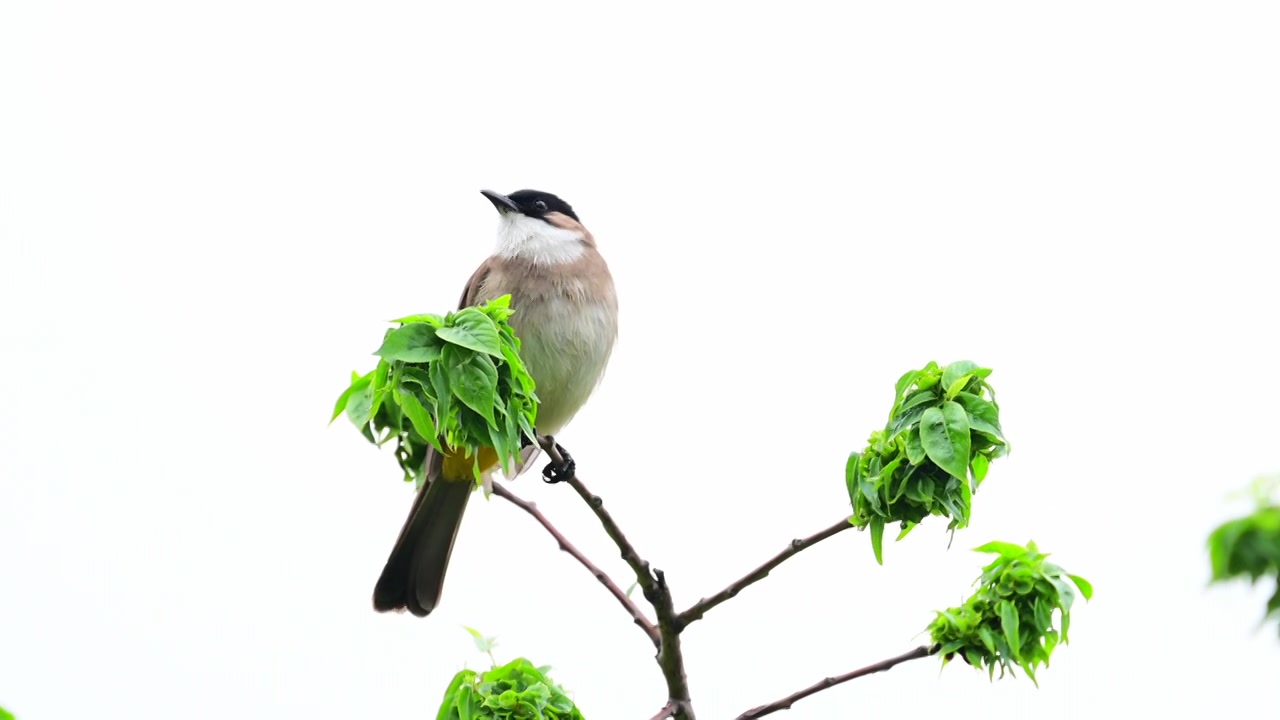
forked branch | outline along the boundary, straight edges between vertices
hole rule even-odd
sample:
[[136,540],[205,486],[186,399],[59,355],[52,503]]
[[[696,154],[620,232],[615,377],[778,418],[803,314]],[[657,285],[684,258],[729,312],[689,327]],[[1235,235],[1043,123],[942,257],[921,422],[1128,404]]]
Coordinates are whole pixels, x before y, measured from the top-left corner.
[[[620,551],[620,555],[634,573],[645,598],[655,607],[657,622],[651,623],[611,578],[591,562],[531,503],[521,499],[499,484],[493,491],[534,517],[557,541],[561,549],[569,553],[593,574],[619,601],[659,650],[656,657],[668,687],[668,703],[650,720],[695,720],[682,654],[680,634],[689,624],[702,618],[706,612],[735,596],[744,589],[768,576],[772,570],[803,550],[855,526],[846,518],[808,537],[795,539],[781,552],[714,595],[702,599],[680,614],[675,611],[671,593],[662,570],[653,569],[639,554],[605,507],[602,499],[588,490],[576,475],[566,481],[589,507]],[[842,675],[829,677],[779,700],[746,711],[736,720],[751,720],[791,708],[794,703],[816,693],[860,677],[888,670],[901,663],[929,656],[936,651],[936,647],[922,646],[907,653]],[[540,439],[541,447],[555,463],[563,464],[564,460],[553,438]]]
[[[649,563],[643,560],[606,508],[602,499],[589,491],[576,474],[568,483],[589,507],[620,551],[621,557],[633,571],[645,597],[655,608],[660,639],[656,658],[666,680],[671,717],[677,720],[696,720],[691,701],[679,635],[684,627],[675,611],[671,593],[661,570],[651,569]],[[556,464],[563,464],[564,459],[552,437],[539,437],[539,445]]]

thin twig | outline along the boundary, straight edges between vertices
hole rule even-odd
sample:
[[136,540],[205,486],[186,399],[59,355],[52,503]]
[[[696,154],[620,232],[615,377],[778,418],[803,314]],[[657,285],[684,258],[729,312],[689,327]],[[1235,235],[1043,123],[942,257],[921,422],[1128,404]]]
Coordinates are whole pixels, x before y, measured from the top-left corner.
[[609,536],[618,547],[622,558],[633,571],[646,597],[652,602],[650,595],[657,591],[657,581],[650,569],[648,562],[641,559],[633,546],[605,508],[600,497],[591,493],[577,477],[568,482],[595,514]]
[[[621,551],[621,556],[635,574],[639,583],[647,599],[656,589],[656,580],[650,571],[648,563],[641,559],[635,549],[609,513],[603,506],[603,500],[589,491],[580,480],[575,477],[567,482],[584,501],[597,517],[607,533]],[[541,446],[554,463],[563,463],[563,457],[556,446],[554,438],[549,436],[543,436],[538,439]]]
[[631,614],[636,625],[642,629],[656,647],[660,647],[661,640],[657,628],[648,620],[640,609],[606,573],[594,564],[565,537],[536,507],[534,503],[521,499],[501,484],[494,483],[493,493],[510,502],[532,516],[555,538],[561,550],[567,552],[588,570]]
[[857,678],[872,674],[889,670],[897,665],[905,662],[930,656],[938,650],[937,646],[920,646],[907,653],[838,676],[828,677],[806,688],[771,703],[753,708],[738,716],[735,720],[754,720],[782,710],[788,710],[798,701],[816,693]]
[[767,577],[772,570],[799,552],[854,526],[847,518],[807,538],[793,539],[787,548],[757,568],[709,598],[703,598],[686,610],[679,614],[678,621],[682,627],[702,618],[706,612],[731,598],[735,597],[741,590]]

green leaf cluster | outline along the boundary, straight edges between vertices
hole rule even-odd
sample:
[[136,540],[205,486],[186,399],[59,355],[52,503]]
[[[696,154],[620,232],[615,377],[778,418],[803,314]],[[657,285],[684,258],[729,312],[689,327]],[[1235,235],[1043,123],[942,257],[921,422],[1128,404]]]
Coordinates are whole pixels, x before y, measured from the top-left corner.
[[1268,483],[1275,484],[1278,479],[1261,479],[1255,486],[1256,510],[1251,514],[1223,523],[1211,533],[1207,541],[1212,572],[1211,583],[1220,583],[1246,578],[1254,585],[1264,578],[1272,578],[1277,585],[1266,606],[1264,622],[1273,616],[1280,616],[1280,506],[1269,499],[1266,492],[1257,492]]
[[[1047,561],[1048,554],[1039,552],[1033,541],[1025,546],[997,541],[975,548],[977,552],[999,554],[974,583],[981,586],[963,605],[939,612],[927,629],[945,664],[958,655],[970,665],[987,671],[991,679],[998,665],[1002,679],[1007,670],[1012,675],[1014,666],[1021,667],[1037,685],[1035,671],[1041,665],[1048,667],[1051,654],[1058,644],[1067,644],[1071,609],[1077,588],[1087,601],[1092,597],[1093,589],[1088,581]],[[1059,629],[1053,625],[1055,611],[1059,617]]]
[[394,320],[400,327],[388,330],[375,354],[380,358],[376,368],[361,376],[353,372],[350,385],[338,398],[331,421],[343,413],[376,446],[397,440],[396,456],[406,479],[421,482],[427,446],[443,451],[442,443],[451,450],[464,449],[472,456],[476,479],[480,480],[478,448],[484,446],[495,448],[503,468],[509,471],[511,460],[519,454],[523,436],[534,441],[537,401],[534,382],[519,355],[521,342],[507,321],[517,310],[510,307],[510,295],[504,295],[481,306],[468,307],[445,315],[419,314]]
[[480,674],[472,670],[461,670],[454,678],[445,694],[436,720],[470,720],[484,718],[493,718],[503,720],[529,719],[554,720],[583,720],[583,715],[566,693],[547,676],[548,667],[536,667],[526,659],[518,658],[507,664]]
[[15,720],[14,716],[2,707],[0,707],[0,720]]
[[907,372],[896,382],[895,401],[884,429],[873,432],[864,451],[851,453],[846,464],[846,485],[854,513],[849,521],[861,528],[870,526],[872,545],[877,562],[882,564],[883,535],[886,524],[900,523],[899,541],[930,514],[950,518],[949,531],[968,526],[972,497],[986,476],[991,460],[1005,455],[1009,449],[1001,428],[995,392],[986,379],[992,371],[969,361],[957,361],[943,367],[932,361],[922,369]]

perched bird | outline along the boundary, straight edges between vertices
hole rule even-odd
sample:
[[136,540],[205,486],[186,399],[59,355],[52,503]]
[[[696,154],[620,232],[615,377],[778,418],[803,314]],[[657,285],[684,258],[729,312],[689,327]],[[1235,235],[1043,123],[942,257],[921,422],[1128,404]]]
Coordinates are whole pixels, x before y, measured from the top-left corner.
[[[473,272],[461,296],[459,308],[480,304],[509,293],[514,314],[509,321],[521,341],[521,356],[535,382],[539,402],[535,429],[540,437],[552,439],[576,415],[602,379],[618,334],[618,305],[611,273],[592,236],[569,204],[551,193],[525,189],[506,195],[483,189],[500,217],[495,252]],[[426,459],[426,481],[417,492],[408,517],[376,585],[372,602],[378,612],[407,610],[415,616],[426,616],[438,605],[453,544],[471,493],[476,488],[471,457],[460,450],[442,454],[428,447]],[[480,469],[489,474],[500,464],[493,448],[479,449]],[[523,471],[538,453],[537,443],[522,450],[514,475]],[[572,474],[571,457],[560,466],[553,462],[543,474]]]

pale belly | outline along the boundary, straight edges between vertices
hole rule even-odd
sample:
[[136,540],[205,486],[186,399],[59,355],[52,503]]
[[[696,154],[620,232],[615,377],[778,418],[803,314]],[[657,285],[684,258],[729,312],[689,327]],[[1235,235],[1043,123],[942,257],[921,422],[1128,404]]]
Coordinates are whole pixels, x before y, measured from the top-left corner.
[[556,434],[571,420],[586,402],[603,377],[617,334],[616,318],[603,306],[593,307],[557,298],[543,298],[521,304],[514,296],[512,304],[518,312],[509,320],[522,342],[521,355],[536,383],[539,400],[536,429],[540,435]]

